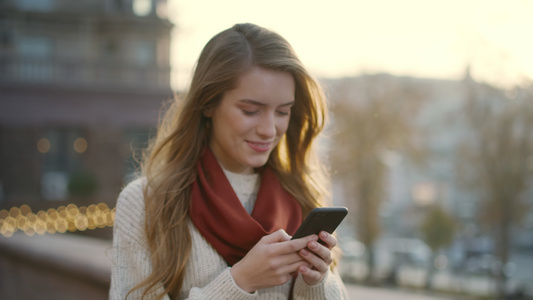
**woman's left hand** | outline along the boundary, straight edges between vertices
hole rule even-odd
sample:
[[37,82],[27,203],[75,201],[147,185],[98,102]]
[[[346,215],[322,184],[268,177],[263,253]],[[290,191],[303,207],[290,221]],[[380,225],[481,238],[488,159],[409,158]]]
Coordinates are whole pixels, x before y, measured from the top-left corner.
[[312,241],[307,244],[307,248],[300,250],[299,253],[312,267],[302,266],[298,270],[302,275],[305,282],[309,285],[315,285],[321,282],[325,276],[333,260],[332,251],[331,251],[337,244],[337,239],[332,235],[324,231],[319,233],[319,238],[324,244],[314,241]]

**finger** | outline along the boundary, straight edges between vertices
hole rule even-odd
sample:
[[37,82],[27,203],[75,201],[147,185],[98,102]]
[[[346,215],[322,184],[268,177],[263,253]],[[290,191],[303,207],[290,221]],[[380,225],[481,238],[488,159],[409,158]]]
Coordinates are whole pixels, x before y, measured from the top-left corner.
[[316,242],[310,242],[308,248],[300,250],[299,253],[303,259],[307,261],[311,265],[313,269],[315,269],[321,273],[325,273],[327,271],[328,267],[332,261],[331,254],[328,248],[325,247]]
[[308,266],[303,265],[301,266],[300,266],[298,270],[302,275],[305,282],[311,285],[313,285],[321,281],[324,275],[324,274],[316,270],[314,270]]
[[306,247],[309,242],[314,242],[318,241],[318,236],[316,235],[311,235],[304,237],[279,243],[277,246],[280,247],[281,252],[279,253],[294,253]]
[[297,253],[300,250],[307,247],[308,243],[318,241],[318,235],[313,235],[307,236],[299,239],[291,240],[283,240],[290,236],[283,230],[279,230],[269,235],[265,236],[261,239],[260,243],[264,244],[269,246],[264,250],[267,251],[263,254],[267,257],[277,257],[285,263],[292,263],[303,260]]
[[332,253],[331,249],[317,242],[312,242],[308,243],[308,249],[314,253],[314,254],[320,258],[328,265],[332,263],[333,261]]
[[325,231],[321,231],[319,234],[319,237],[323,244],[330,249],[331,249],[337,245],[338,243],[338,242],[335,236]]
[[276,255],[278,254],[272,254],[271,250],[267,250],[264,255],[265,259],[262,263],[265,268],[275,271],[278,274],[287,274],[297,272],[299,267],[303,265],[308,265],[311,269],[313,266],[311,265],[298,254],[298,252],[292,252],[288,254]]
[[264,255],[267,257],[278,257],[274,263],[275,264],[279,263],[286,264],[291,264],[303,260],[301,256],[297,253],[302,249],[306,248],[310,242],[315,242],[319,239],[317,235],[312,235],[303,238],[270,244],[268,248],[265,249]]
[[290,240],[291,237],[287,234],[285,230],[281,229],[278,230],[268,235],[264,236],[261,240],[263,243],[270,244],[274,243],[283,242]]
[[289,263],[284,264],[280,269],[283,273],[294,273],[298,271],[302,266],[306,266],[308,268],[313,268],[313,266],[298,255],[296,253],[296,256],[298,256],[298,259]]

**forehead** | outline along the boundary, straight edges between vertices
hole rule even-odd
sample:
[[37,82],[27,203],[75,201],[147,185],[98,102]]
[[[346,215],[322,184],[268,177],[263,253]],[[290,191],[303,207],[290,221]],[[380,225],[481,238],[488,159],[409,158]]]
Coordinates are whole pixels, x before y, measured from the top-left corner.
[[294,101],[295,89],[295,84],[293,76],[287,72],[267,69],[259,67],[253,67],[238,78],[236,87],[226,92],[225,96],[231,97],[235,100],[240,100],[247,99],[262,102],[268,102],[275,100],[282,102],[287,102]]

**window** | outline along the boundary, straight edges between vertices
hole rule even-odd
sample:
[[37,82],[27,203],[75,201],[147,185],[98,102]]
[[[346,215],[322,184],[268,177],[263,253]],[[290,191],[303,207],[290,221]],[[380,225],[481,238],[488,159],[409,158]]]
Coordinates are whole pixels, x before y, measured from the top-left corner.
[[108,39],[103,43],[102,48],[103,58],[109,60],[113,60],[117,58],[118,50],[119,52],[119,47],[116,41],[112,39]]
[[41,181],[41,192],[44,199],[51,200],[64,200],[68,195],[67,188],[71,175],[80,170],[82,165],[82,155],[87,150],[89,146],[81,131],[77,129],[54,129],[46,131],[43,135],[37,142],[36,147],[38,151],[44,155],[43,162],[43,171]]
[[152,11],[152,0],[133,0],[133,11],[135,15],[143,17],[149,15]]
[[40,58],[48,58],[52,56],[53,52],[53,43],[51,38],[40,36],[22,36],[17,39],[17,50],[18,54],[25,57]]
[[23,10],[38,11],[45,12],[53,10],[54,6],[54,0],[37,0],[39,1],[33,0],[17,0],[19,1],[15,1],[18,5],[19,8]]
[[154,44],[149,41],[143,40],[145,41],[135,41],[133,44],[132,51],[133,59],[134,63],[138,66],[146,67],[153,63],[155,58],[155,48]]
[[156,6],[156,10],[157,16],[163,19],[166,19],[168,16],[167,9],[167,5],[166,1],[159,1]]
[[53,78],[53,63],[50,59],[53,55],[53,41],[51,38],[40,36],[21,36],[16,39],[16,52],[22,59],[17,65],[15,70],[15,76],[22,80],[35,81],[46,81]]

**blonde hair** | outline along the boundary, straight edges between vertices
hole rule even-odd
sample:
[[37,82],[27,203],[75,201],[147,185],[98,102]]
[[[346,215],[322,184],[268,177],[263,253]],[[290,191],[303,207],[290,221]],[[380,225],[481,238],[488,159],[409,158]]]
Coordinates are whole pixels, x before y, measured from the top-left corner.
[[[325,98],[319,85],[306,71],[288,42],[278,34],[253,24],[237,24],[213,37],[205,46],[198,60],[188,92],[182,101],[175,99],[166,112],[155,138],[143,159],[142,170],[148,183],[144,190],[146,210],[145,226],[153,267],[151,275],[132,290],[144,288],[143,297],[155,289],[160,281],[171,298],[179,295],[185,274],[185,268],[191,249],[191,238],[187,222],[190,203],[190,187],[197,175],[195,167],[203,149],[207,144],[210,132],[210,122],[202,113],[208,108],[216,106],[222,98],[223,93],[235,87],[239,77],[252,67],[258,67],[286,72],[293,76],[295,83],[295,103],[292,109],[289,127],[283,139],[273,151],[267,163],[278,175],[283,185],[300,203],[304,217],[312,209],[323,204],[324,200],[329,197],[326,172],[315,155],[312,144],[325,125],[327,110]],[[164,295],[157,295],[160,300]]]

